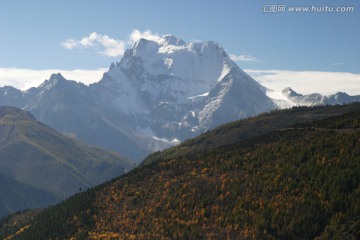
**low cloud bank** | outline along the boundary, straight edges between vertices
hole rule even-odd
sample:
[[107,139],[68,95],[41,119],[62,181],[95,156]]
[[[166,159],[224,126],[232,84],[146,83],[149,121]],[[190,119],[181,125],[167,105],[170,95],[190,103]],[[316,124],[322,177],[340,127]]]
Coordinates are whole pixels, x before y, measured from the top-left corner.
[[[338,92],[345,92],[351,95],[360,95],[360,74],[357,74],[345,72],[331,72],[309,71],[295,71],[273,70],[263,70],[245,69],[246,72],[262,85],[268,88],[276,91],[280,91],[289,86],[299,93],[304,94],[315,93],[315,92],[328,95]],[[66,79],[73,80],[83,83],[87,85],[99,81],[102,77],[103,73],[107,71],[107,68],[102,68],[94,70],[86,70],[82,69],[68,70],[51,69],[43,70],[8,68],[0,68],[0,87],[7,86],[11,86],[22,90],[26,90],[32,87],[37,87],[44,81],[50,78],[51,74],[60,72]]]

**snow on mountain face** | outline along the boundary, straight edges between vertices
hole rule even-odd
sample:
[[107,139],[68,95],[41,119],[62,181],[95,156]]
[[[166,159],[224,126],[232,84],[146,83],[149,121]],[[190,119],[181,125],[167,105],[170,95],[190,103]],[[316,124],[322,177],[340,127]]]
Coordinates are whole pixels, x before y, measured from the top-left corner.
[[204,94],[217,84],[221,75],[227,73],[234,65],[220,46],[214,42],[194,43],[187,44],[182,40],[172,36],[166,36],[158,42],[142,39],[135,43],[132,49],[126,51],[122,60],[117,66],[131,79],[136,79],[137,87],[151,98],[151,100],[164,99],[172,99],[178,101],[183,101],[190,97]]
[[[272,100],[264,94],[264,88],[239,68],[228,56],[222,47],[215,42],[191,43],[186,43],[181,39],[171,35],[167,35],[158,41],[153,41],[142,39],[133,44],[132,48],[128,49],[119,63],[113,63],[100,81],[88,87],[80,83],[65,80],[60,74],[55,74],[37,88],[32,88],[25,92],[15,91],[14,95],[20,100],[13,103],[31,112],[34,116],[57,130],[77,137],[89,143],[119,152],[128,157],[139,161],[149,153],[174,145],[188,138],[195,136],[220,124],[268,111],[276,107]],[[4,88],[0,88],[0,103],[12,101]]]
[[237,67],[233,67],[222,79],[210,92],[207,103],[199,115],[200,125],[201,126],[206,129],[212,128],[224,123],[256,115],[262,112],[265,112],[275,108],[274,103],[267,97],[254,80],[243,71]]
[[167,138],[169,142],[175,139],[183,140],[200,132],[226,122],[253,115],[275,108],[274,104],[260,89],[259,84],[239,68],[228,56],[222,47],[215,42],[193,43],[186,44],[183,40],[168,34],[158,41],[153,41],[142,39],[135,43],[131,49],[127,50],[119,63],[113,64],[100,82],[91,86],[109,106],[113,106],[132,118],[137,126],[132,126],[134,131],[138,133],[150,132],[157,138]]
[[51,78],[36,88],[32,88],[24,92],[10,87],[0,88],[0,105],[11,105],[23,108],[29,111],[39,120],[62,132],[78,138],[88,143],[118,152],[134,160],[141,161],[148,153],[166,148],[224,123],[255,115],[272,109],[303,105],[347,103],[360,100],[341,92],[331,96],[323,96],[319,94],[301,95],[289,88],[281,92],[275,92],[263,87],[238,67],[228,56],[222,47],[214,42],[186,43],[181,39],[171,35],[167,35],[158,41],[141,39],[126,51],[119,63],[113,63],[100,81],[87,87],[83,84],[66,80],[59,74],[53,74]]
[[289,88],[281,92],[275,92],[263,87],[238,67],[228,56],[222,47],[214,42],[186,43],[181,39],[171,35],[167,35],[158,41],[141,39],[126,51],[119,63],[113,63],[100,81],[87,87],[83,84],[66,80],[59,74],[54,74],[39,87],[30,89],[24,92],[10,87],[0,88],[0,105],[11,105],[28,110],[39,120],[62,132],[78,138],[88,143],[118,152],[134,160],[141,161],[148,153],[166,148],[224,123],[255,115],[276,108],[283,108],[298,105],[309,105],[347,103],[360,100],[360,96],[350,96],[344,93],[327,96],[316,94],[302,95]]

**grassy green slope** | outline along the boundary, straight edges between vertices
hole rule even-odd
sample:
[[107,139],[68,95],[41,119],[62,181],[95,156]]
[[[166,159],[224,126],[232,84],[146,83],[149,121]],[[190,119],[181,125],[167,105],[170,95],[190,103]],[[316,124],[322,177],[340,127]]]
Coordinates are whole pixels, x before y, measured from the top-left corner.
[[[7,175],[10,179],[14,179],[19,183],[34,187],[40,190],[45,191],[52,195],[56,195],[59,199],[63,199],[77,192],[99,184],[122,174],[125,169],[129,170],[134,166],[132,161],[115,153],[86,145],[74,139],[65,136],[55,131],[51,128],[35,120],[32,115],[22,110],[11,107],[0,107],[0,174]],[[21,194],[20,187],[17,193]]]
[[[196,145],[189,144],[202,139],[207,140],[206,134],[168,151],[152,155],[146,164],[121,177],[89,191],[69,199],[62,204],[48,210],[41,214],[21,233],[14,235],[12,239],[69,239],[73,236],[77,239],[278,239],[359,239],[360,235],[360,154],[360,112],[355,112],[336,117],[344,109],[340,108],[321,120],[310,123],[305,122],[301,127],[288,127],[269,132],[256,137],[240,140],[214,147],[200,147],[196,152]],[[229,125],[208,134],[210,138],[222,132],[218,137],[233,135],[225,130]],[[328,108],[328,113],[335,109]],[[185,147],[193,150],[184,151]],[[335,126],[347,126],[339,128]]]

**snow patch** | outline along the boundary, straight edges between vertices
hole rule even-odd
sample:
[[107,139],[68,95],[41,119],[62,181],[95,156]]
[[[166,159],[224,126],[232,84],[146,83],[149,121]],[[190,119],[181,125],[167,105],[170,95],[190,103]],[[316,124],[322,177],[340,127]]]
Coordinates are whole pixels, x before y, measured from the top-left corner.
[[175,137],[172,141],[171,139],[171,143],[174,145],[178,145],[182,142],[176,138]]
[[176,138],[172,139],[173,140],[169,140],[166,138],[160,138],[153,136],[152,138],[157,141],[162,142],[168,144],[170,144],[172,146],[177,145],[181,143],[181,141]]
[[273,100],[276,105],[281,109],[290,108],[294,106],[296,106],[296,104],[286,97],[283,93],[284,92],[274,91],[270,89],[266,89],[266,95]]

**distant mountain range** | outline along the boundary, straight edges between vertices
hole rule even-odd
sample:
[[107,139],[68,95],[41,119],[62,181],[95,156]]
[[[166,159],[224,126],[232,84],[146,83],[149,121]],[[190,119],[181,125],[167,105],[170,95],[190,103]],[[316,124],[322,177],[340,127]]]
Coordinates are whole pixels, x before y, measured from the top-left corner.
[[28,112],[12,107],[0,107],[0,217],[10,213],[26,209],[44,207],[58,202],[78,192],[99,184],[120,175],[134,167],[134,162],[113,152],[111,152],[84,144],[73,138],[66,137],[47,126],[39,122]]
[[[355,96],[351,96],[343,92],[339,92],[335,94],[329,95],[328,96],[319,94],[320,93],[315,93],[304,95],[298,93],[289,87],[284,89],[281,93],[285,98],[284,102],[286,107],[286,103],[290,106],[307,106],[326,105],[345,104],[355,102],[359,102],[360,100],[360,95]],[[280,105],[281,107],[281,102]]]
[[[360,104],[349,105],[314,107],[299,107],[269,113],[224,125],[172,148],[150,155],[141,166],[126,174],[102,185],[71,197],[62,203],[46,210],[33,219],[17,225],[10,225],[14,228],[3,237],[12,236],[12,240],[63,239],[360,239],[359,207],[360,187],[360,163],[359,159],[360,145]],[[5,225],[14,221],[8,219]]]
[[281,93],[276,93],[262,86],[249,76],[234,63],[219,44],[210,41],[206,42],[186,43],[181,39],[171,35],[167,35],[158,41],[141,39],[126,51],[120,62],[113,63],[100,81],[89,86],[64,79],[60,73],[53,75],[38,87],[23,91],[10,87],[0,88],[0,105],[9,105],[18,107],[31,112],[37,119],[59,131],[82,140],[90,144],[116,151],[139,162],[148,154],[177,144],[224,123],[252,116],[275,109],[299,105],[338,104],[359,101],[360,97],[351,97],[344,93],[339,93],[329,97],[318,94],[301,95],[288,88]]

